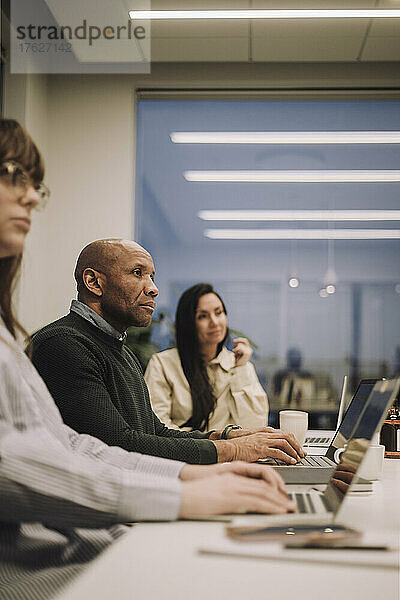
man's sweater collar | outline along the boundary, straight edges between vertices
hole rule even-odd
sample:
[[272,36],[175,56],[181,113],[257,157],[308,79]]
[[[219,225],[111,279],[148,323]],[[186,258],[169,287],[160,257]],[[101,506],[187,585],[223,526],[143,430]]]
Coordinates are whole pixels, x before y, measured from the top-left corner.
[[127,336],[126,332],[122,334],[112,326],[92,309],[81,301],[73,299],[71,303],[70,310],[76,313],[86,320],[91,323],[97,327],[102,331],[117,340],[121,342],[125,342]]

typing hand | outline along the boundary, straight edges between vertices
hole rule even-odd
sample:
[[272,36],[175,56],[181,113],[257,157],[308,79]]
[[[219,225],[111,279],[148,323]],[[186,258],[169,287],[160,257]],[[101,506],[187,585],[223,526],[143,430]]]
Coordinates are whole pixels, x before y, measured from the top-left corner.
[[[261,427],[250,430],[244,429],[232,429],[228,435],[228,439],[250,435],[257,433],[263,433],[278,434],[282,436],[288,435],[280,429],[276,429],[268,426],[266,427]],[[298,453],[301,457],[306,457],[307,453],[297,442],[296,438],[293,434],[289,434],[291,443],[296,449]],[[219,437],[213,437],[212,433],[208,439],[222,439]]]
[[285,484],[282,478],[273,468],[246,462],[236,461],[235,462],[209,465],[192,465],[186,464],[181,471],[179,477],[182,481],[192,481],[196,479],[201,479],[208,477],[229,473],[257,479],[262,479],[286,496],[287,494]]
[[292,434],[276,430],[276,433],[256,433],[230,439],[226,441],[221,440],[213,442],[217,446],[218,462],[223,462],[237,460],[241,460],[249,462],[254,462],[260,459],[269,458],[275,458],[290,464],[295,464],[300,461],[302,455],[302,451],[297,441]]
[[[251,512],[263,513],[280,514],[295,510],[295,505],[280,488],[276,487],[275,482],[271,483],[263,477],[255,477],[249,473],[237,474],[233,472],[221,472],[221,474],[182,483],[182,499],[179,517],[186,517]],[[234,463],[240,472],[242,467]],[[248,465],[248,467],[258,467],[258,465]],[[268,469],[266,466],[260,469]]]
[[[300,458],[306,457],[306,453],[303,449],[298,443],[294,435],[289,433],[283,432],[282,430],[269,427],[261,427],[252,430],[240,429],[234,429],[230,431],[228,435],[228,439],[231,439],[239,437],[248,436],[257,433],[262,433],[273,434],[269,437],[274,437],[278,439],[284,439],[288,440],[291,445],[296,451]],[[209,439],[213,439],[211,435]]]

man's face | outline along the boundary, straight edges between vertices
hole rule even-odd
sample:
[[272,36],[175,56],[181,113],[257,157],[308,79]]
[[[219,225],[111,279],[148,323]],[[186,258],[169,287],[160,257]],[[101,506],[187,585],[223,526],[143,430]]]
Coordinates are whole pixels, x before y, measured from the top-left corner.
[[121,249],[117,259],[106,274],[106,279],[101,300],[101,310],[105,319],[121,332],[130,326],[147,327],[151,322],[155,306],[155,299],[158,294],[158,290],[154,283],[154,266],[153,261],[149,253],[135,243],[130,244],[125,243]]

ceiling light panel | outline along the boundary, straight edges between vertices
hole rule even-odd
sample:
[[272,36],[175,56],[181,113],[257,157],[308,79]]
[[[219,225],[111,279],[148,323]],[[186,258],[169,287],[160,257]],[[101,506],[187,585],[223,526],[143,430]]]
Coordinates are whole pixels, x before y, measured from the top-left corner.
[[321,183],[340,182],[350,183],[357,182],[396,182],[400,181],[400,170],[314,170],[310,171],[306,170],[259,170],[253,171],[241,170],[239,171],[188,171],[184,172],[184,178],[189,182],[224,182],[247,183],[269,182],[282,183],[312,183],[317,182]]
[[197,213],[198,217],[203,220],[226,221],[391,221],[400,220],[400,210],[202,210]]
[[386,240],[400,239],[400,230],[366,230],[359,229],[353,230],[349,229],[321,230],[314,229],[310,230],[282,229],[205,229],[204,236],[211,239],[254,240],[290,240],[294,239],[303,240],[357,240],[388,239]]
[[258,132],[174,132],[170,134],[171,141],[175,143],[188,144],[400,144],[400,131],[291,131],[264,132],[260,131]]
[[400,17],[400,9],[327,9],[275,10],[259,10],[256,9],[252,10],[129,10],[129,17],[134,20],[141,20],[188,19],[293,19],[358,18],[396,18]]

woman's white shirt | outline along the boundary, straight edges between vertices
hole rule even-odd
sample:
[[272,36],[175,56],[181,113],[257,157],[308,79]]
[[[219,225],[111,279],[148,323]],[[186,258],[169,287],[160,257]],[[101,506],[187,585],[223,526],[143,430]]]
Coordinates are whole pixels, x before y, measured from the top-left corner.
[[[40,498],[43,512],[46,508],[48,522],[60,525],[67,523],[82,526],[86,523],[106,524],[110,522],[156,519],[168,520],[177,518],[180,504],[180,483],[178,479],[183,463],[127,452],[120,448],[110,447],[94,437],[77,433],[65,425],[47,388],[32,364],[0,321],[0,478],[4,494],[0,494],[0,515],[11,509],[15,520],[41,520],[34,510],[35,503],[25,501],[32,496]],[[64,508],[60,511],[60,499]]]

